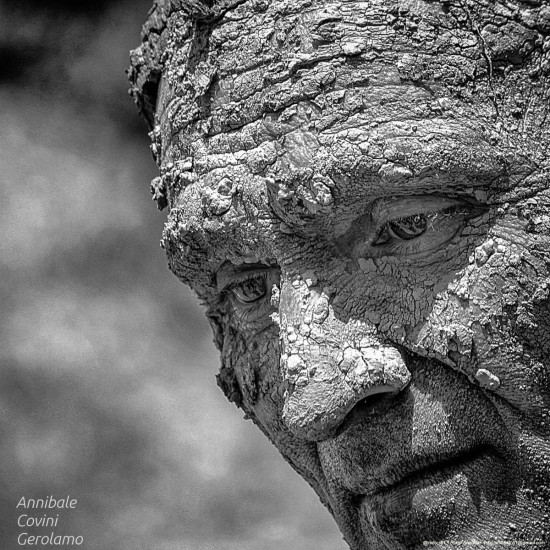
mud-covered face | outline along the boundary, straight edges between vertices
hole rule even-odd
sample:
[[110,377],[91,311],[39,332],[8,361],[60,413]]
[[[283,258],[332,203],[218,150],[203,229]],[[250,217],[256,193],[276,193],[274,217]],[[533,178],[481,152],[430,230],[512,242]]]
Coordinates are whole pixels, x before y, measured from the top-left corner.
[[[161,87],[156,134],[162,153],[162,178],[156,182],[156,194],[172,206],[164,237],[172,270],[205,301],[223,361],[218,381],[227,396],[241,406],[315,490],[334,516],[352,549],[449,548],[459,545],[547,547],[550,524],[549,308],[550,204],[545,106],[534,84],[527,102],[522,74],[503,70],[492,82],[474,77],[487,69],[487,52],[480,52],[475,30],[468,30],[467,21],[431,2],[396,11],[384,2],[313,6],[252,8],[246,3],[229,12],[208,37],[177,35]],[[197,46],[208,44],[208,53],[197,54]]]

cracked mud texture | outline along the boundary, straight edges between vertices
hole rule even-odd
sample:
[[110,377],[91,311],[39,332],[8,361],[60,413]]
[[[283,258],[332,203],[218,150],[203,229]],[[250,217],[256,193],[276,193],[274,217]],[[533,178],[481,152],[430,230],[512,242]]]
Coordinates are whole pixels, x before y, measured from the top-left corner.
[[206,307],[221,357],[218,385],[271,440],[288,462],[307,480],[334,517],[351,549],[445,548],[473,540],[480,547],[550,547],[550,395],[549,350],[550,236],[549,145],[550,7],[541,1],[440,0],[298,1],[209,1],[157,1],[144,28],[141,47],[132,53],[132,94],[151,128],[152,151],[161,171],[151,186],[154,200],[169,212],[162,240],[173,273],[194,289]]

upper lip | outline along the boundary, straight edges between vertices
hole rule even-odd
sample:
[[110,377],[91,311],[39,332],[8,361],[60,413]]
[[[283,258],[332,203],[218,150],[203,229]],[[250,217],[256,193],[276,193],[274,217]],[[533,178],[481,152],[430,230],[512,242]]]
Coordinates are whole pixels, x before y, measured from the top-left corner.
[[408,460],[403,460],[364,483],[362,489],[363,496],[372,496],[389,491],[397,487],[424,480],[428,477],[438,474],[442,476],[449,475],[483,456],[490,454],[498,456],[498,452],[492,447],[486,444],[482,444],[466,450],[434,456],[412,457]]

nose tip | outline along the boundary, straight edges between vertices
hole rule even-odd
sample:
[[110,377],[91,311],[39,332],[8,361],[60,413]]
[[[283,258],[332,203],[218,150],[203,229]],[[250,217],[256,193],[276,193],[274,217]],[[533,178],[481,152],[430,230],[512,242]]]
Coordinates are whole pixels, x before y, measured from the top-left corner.
[[336,360],[326,357],[294,353],[282,358],[283,366],[292,381],[287,392],[283,409],[283,420],[292,433],[298,437],[312,441],[319,441],[330,437],[357,403],[372,395],[383,393],[395,393],[403,390],[410,381],[411,375],[398,351],[391,347],[379,345],[375,347],[359,349],[348,347],[337,354]]

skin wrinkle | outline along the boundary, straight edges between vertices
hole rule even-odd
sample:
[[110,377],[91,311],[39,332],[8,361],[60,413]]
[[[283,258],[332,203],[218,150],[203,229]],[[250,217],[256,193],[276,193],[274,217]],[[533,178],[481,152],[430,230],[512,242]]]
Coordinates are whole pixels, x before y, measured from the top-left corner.
[[[162,73],[152,138],[162,174],[155,187],[171,208],[163,239],[173,273],[192,286],[206,306],[223,359],[218,382],[228,397],[242,408],[310,484],[333,515],[351,549],[422,548],[426,540],[438,547],[469,540],[514,542],[527,541],[546,548],[550,513],[548,322],[550,243],[548,96],[546,61],[550,47],[550,13],[535,3],[398,1],[346,2],[267,2],[248,0],[235,7],[210,5],[208,18],[189,26],[184,12],[173,11],[169,22],[156,21],[163,47],[144,47],[134,55],[133,89],[142,108],[147,109],[151,66]],[[415,215],[426,218],[425,231],[414,237],[377,244],[387,225]],[[370,495],[373,481],[412,476],[418,468],[428,468],[420,481]],[[464,462],[427,479],[439,461],[455,458]],[[266,265],[247,281],[243,261]],[[220,288],[225,262],[235,265]],[[249,305],[238,298],[259,294]],[[466,460],[477,448],[481,454]]]

